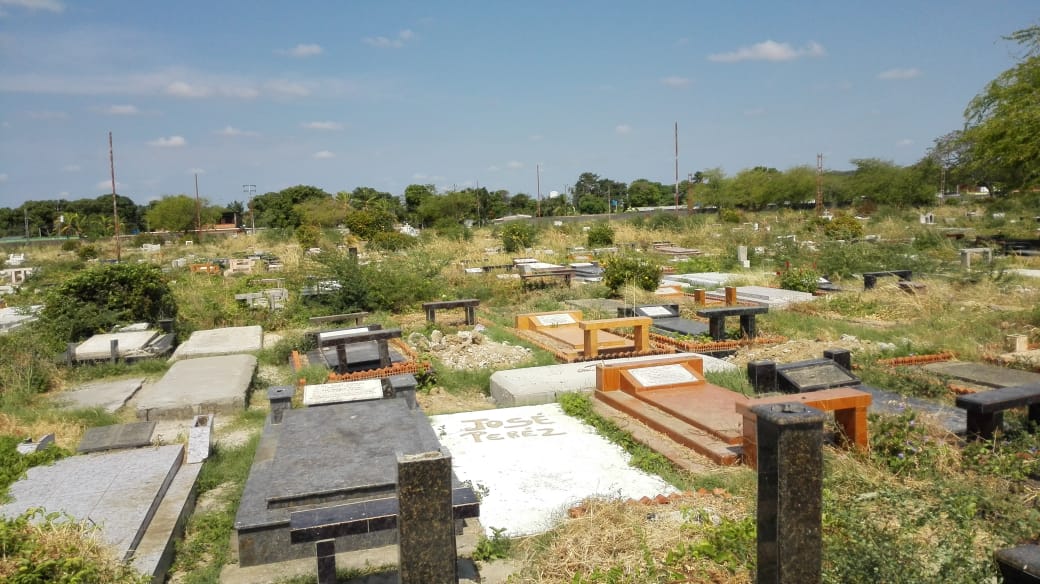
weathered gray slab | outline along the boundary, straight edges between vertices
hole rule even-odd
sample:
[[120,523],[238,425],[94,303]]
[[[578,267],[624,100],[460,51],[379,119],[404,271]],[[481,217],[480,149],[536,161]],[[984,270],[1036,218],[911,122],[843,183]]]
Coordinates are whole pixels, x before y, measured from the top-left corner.
[[[607,361],[583,362],[498,371],[492,374],[490,381],[490,390],[492,398],[499,407],[507,407],[553,403],[564,393],[590,392],[596,389],[596,365]],[[648,356],[610,360],[611,363],[643,362],[685,356],[702,358],[705,371],[724,371],[737,369],[735,365],[709,356],[690,353]]]
[[148,421],[88,428],[85,432],[77,449],[81,453],[86,453],[120,449],[135,448],[150,445],[156,423],[152,421]]
[[996,388],[1040,383],[1040,374],[983,363],[963,362],[937,362],[921,366],[930,372],[978,384]]
[[851,386],[859,384],[860,380],[832,361],[826,359],[822,359],[813,363],[809,363],[805,365],[795,364],[777,367],[781,391],[792,391],[798,393],[836,387]]
[[179,468],[184,453],[181,444],[156,447],[72,456],[58,461],[52,465],[32,467],[25,476],[10,487],[12,502],[0,507],[0,515],[14,517],[33,507],[43,507],[47,512],[62,511],[79,520],[88,520],[99,527],[101,538],[116,550],[121,559],[139,543],[163,494]]
[[111,344],[113,340],[118,341],[117,351],[120,358],[143,349],[158,336],[162,334],[161,331],[151,330],[149,331],[126,331],[113,333],[97,334],[79,344],[75,350],[75,358],[80,361],[109,359],[111,355]]
[[742,277],[742,275],[731,273],[705,272],[703,273],[675,274],[671,274],[664,277],[665,283],[671,283],[698,288],[712,289],[724,286],[730,281]]
[[340,382],[310,385],[304,385],[303,403],[308,406],[375,399],[381,399],[383,395],[383,388],[381,379],[364,380],[347,382]]
[[153,582],[165,582],[165,576],[173,560],[174,547],[183,532],[189,516],[194,508],[196,496],[196,483],[202,464],[184,464],[180,468],[168,487],[133,555],[131,565],[140,572],[153,577]]
[[868,410],[871,413],[890,415],[899,415],[909,408],[933,420],[951,433],[965,433],[967,422],[966,411],[925,399],[905,396],[897,393],[864,385],[859,385],[854,388],[870,393],[873,398]]
[[29,322],[36,320],[37,314],[43,307],[42,305],[36,305],[27,308],[19,307],[12,307],[0,308],[0,332],[12,330]]
[[243,353],[254,353],[262,349],[262,327],[258,325],[253,326],[233,327],[197,331],[192,334],[190,338],[176,349],[170,361],[210,356]]
[[114,413],[126,403],[142,386],[144,382],[143,378],[128,379],[93,382],[79,386],[70,391],[56,394],[54,398],[64,409],[78,409],[101,408],[107,412]]
[[[752,302],[779,309],[793,303],[813,301],[817,298],[810,293],[758,286],[740,286],[736,288],[738,302]],[[724,290],[707,291],[706,297],[717,300],[725,300]]]
[[176,362],[159,381],[143,388],[136,399],[137,417],[144,420],[169,419],[189,419],[202,413],[236,413],[244,410],[246,394],[257,366],[257,358],[252,355],[226,355],[190,359]]

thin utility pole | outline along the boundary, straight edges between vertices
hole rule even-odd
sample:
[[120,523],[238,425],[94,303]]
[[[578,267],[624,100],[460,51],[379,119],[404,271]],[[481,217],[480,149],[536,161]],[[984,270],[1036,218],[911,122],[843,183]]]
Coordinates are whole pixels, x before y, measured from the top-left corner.
[[117,263],[121,261],[120,230],[117,204],[116,183],[114,168],[114,157],[112,132],[110,130],[109,135],[110,157],[110,168],[112,192],[113,217],[114,223],[114,232],[116,256]]
[[817,215],[822,215],[824,210],[823,190],[822,186],[823,166],[823,153],[818,153],[817,158],[816,193],[816,199],[815,203]]
[[200,204],[198,184],[198,175],[196,172],[194,176],[195,182],[195,199],[196,221],[196,229],[197,235],[196,240],[200,242],[201,236],[201,219]]
[[675,188],[674,192],[675,200],[675,209],[678,214],[679,210],[679,157],[678,134],[678,125],[675,121],[674,130],[675,162],[674,166],[675,176]]
[[537,200],[537,216],[541,218],[541,201],[540,178],[540,165],[536,163],[536,178]]

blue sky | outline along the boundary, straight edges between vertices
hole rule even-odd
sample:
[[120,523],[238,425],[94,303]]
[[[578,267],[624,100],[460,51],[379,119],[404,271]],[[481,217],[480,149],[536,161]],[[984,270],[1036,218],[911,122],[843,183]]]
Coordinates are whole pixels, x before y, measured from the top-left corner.
[[1037,22],[1036,0],[838,1],[473,2],[147,1],[0,0],[0,206],[16,207],[26,200],[92,197],[109,192],[108,131],[114,134],[118,191],[142,204],[167,194],[192,193],[197,172],[202,196],[217,204],[246,199],[242,184],[253,184],[259,194],[303,183],[334,192],[366,185],[399,195],[410,183],[434,183],[442,190],[478,185],[536,195],[536,166],[540,166],[542,195],[568,187],[585,170],[626,183],[642,177],[671,184],[674,175],[673,124],[679,123],[680,174],[721,166],[729,175],[751,166],[814,166],[819,151],[829,169],[851,168],[850,159],[876,157],[908,165],[920,159],[935,138],[962,125],[963,107],[993,78],[1014,63],[1016,48],[999,37]]

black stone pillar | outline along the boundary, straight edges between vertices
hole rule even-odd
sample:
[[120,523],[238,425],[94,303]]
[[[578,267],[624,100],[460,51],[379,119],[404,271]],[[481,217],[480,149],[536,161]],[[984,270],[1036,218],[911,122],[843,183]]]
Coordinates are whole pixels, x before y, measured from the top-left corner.
[[351,261],[356,262],[358,261],[358,248],[354,247],[350,247],[349,249],[348,247],[348,254]]
[[476,324],[475,306],[465,306],[466,316],[466,324],[471,326]]
[[268,388],[268,397],[270,405],[270,412],[272,424],[280,424],[285,410],[291,409],[291,400],[295,392],[293,386],[273,386]]
[[117,363],[119,359],[119,343],[118,339],[111,339],[110,342],[110,362],[113,364]]
[[877,275],[870,275],[866,274],[863,276],[864,280],[864,289],[867,290],[873,289],[876,284]]
[[772,392],[777,390],[777,383],[776,362],[769,360],[750,361],[747,365],[747,373],[749,381],[756,393],[765,393]]
[[[391,366],[392,364],[391,356],[389,350],[388,341],[385,339],[381,339],[377,341],[377,345],[379,360],[379,368],[385,368]],[[346,370],[344,367],[344,373]]]
[[751,409],[757,419],[758,500],[757,523],[757,584],[812,584],[821,582],[822,556],[822,481],[823,477],[822,428],[826,415],[819,410],[799,404],[788,403],[755,406]]
[[709,319],[709,334],[713,340],[721,341],[726,339],[725,322],[725,317],[719,316],[711,316]]
[[317,578],[317,584],[337,584],[335,549],[335,539],[328,539],[316,542]]
[[399,504],[398,524],[399,540],[399,584],[454,584],[458,582],[456,536],[452,499],[452,471],[450,454],[445,450],[410,455],[397,454],[397,493]]
[[742,315],[739,318],[741,335],[745,338],[752,339],[757,336],[756,315],[752,314]]
[[843,368],[847,371],[851,371],[852,367],[851,360],[851,354],[850,350],[834,348],[834,349],[825,349],[823,353],[823,358],[831,360]]

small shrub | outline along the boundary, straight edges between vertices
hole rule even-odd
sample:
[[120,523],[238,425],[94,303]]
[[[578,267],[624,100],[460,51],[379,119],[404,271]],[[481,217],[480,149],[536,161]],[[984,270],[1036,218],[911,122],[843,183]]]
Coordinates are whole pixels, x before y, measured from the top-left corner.
[[810,293],[814,292],[817,288],[820,275],[816,270],[809,268],[793,268],[783,272],[780,276],[780,287],[784,289]]
[[473,554],[473,559],[479,561],[487,561],[497,559],[502,559],[508,557],[512,542],[508,536],[504,536],[505,528],[498,528],[492,527],[492,537],[482,537],[477,544]]
[[433,228],[438,236],[457,241],[471,241],[473,237],[472,230],[466,227],[466,226],[448,218],[441,218],[434,223]]
[[721,222],[726,223],[742,223],[742,218],[740,212],[735,209],[721,209],[719,216]]
[[916,411],[908,408],[896,416],[871,416],[870,429],[871,457],[897,475],[911,474],[923,467],[929,467],[934,463],[937,451],[935,442],[929,437],[923,426],[918,423]]
[[617,294],[618,290],[627,283],[633,283],[642,289],[648,291],[652,291],[656,289],[659,283],[662,271],[661,266],[643,257],[616,255],[607,258],[603,265],[604,269],[603,281],[613,294]]
[[667,230],[676,231],[681,228],[682,222],[679,216],[675,213],[655,212],[646,221],[646,225],[649,229],[656,230]]
[[78,249],[80,243],[78,239],[67,239],[61,243],[61,250],[66,252],[73,251]]
[[587,233],[587,244],[589,248],[602,247],[607,247],[614,244],[615,230],[607,223],[601,222],[592,225]]
[[317,226],[311,225],[300,225],[295,231],[295,237],[302,248],[306,249],[320,247],[321,237],[321,230]]
[[77,255],[81,260],[85,261],[98,258],[100,254],[96,246],[92,244],[80,246],[77,251]]
[[503,227],[500,233],[504,250],[509,253],[515,253],[531,246],[535,239],[536,230],[534,226],[528,223],[519,221],[514,221]]
[[864,230],[862,224],[858,220],[851,216],[845,215],[840,215],[827,222],[824,226],[824,234],[833,239],[850,240],[856,239],[862,236]]

